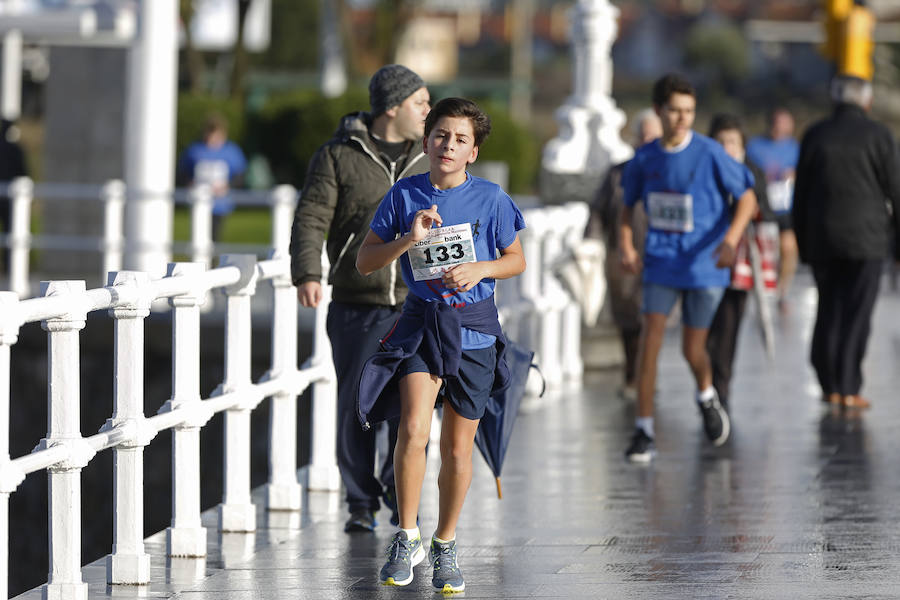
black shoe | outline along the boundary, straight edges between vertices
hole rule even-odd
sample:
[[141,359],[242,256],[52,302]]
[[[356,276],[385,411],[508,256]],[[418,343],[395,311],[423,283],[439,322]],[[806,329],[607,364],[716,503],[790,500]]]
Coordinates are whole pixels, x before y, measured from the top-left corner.
[[652,460],[656,453],[655,443],[652,437],[648,436],[642,428],[637,427],[633,435],[629,446],[625,453],[626,458],[631,462],[642,463],[648,463]]
[[697,403],[702,417],[704,430],[708,438],[715,446],[719,446],[725,443],[729,436],[730,432],[730,420],[727,412],[718,399],[718,395],[714,395],[711,399]]
[[373,532],[377,524],[373,512],[367,509],[360,509],[352,512],[344,527],[344,532]]

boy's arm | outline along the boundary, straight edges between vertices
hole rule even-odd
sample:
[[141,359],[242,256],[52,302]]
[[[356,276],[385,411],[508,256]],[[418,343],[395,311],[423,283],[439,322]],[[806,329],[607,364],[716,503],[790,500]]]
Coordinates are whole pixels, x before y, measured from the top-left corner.
[[428,209],[423,209],[416,212],[409,232],[394,240],[386,242],[373,232],[369,230],[358,252],[356,263],[357,270],[363,275],[368,275],[381,268],[390,264],[401,256],[412,247],[415,243],[424,239],[433,225],[441,226],[442,221],[435,204]]
[[500,279],[506,279],[518,275],[524,271],[526,267],[525,257],[518,234],[514,240],[509,246],[500,250],[500,258],[493,260],[459,264],[448,270],[442,277],[442,283],[449,289],[458,289],[462,291],[468,291],[485,278]]
[[748,188],[740,197],[736,205],[734,216],[722,242],[716,250],[718,256],[717,267],[732,267],[735,261],[737,246],[746,228],[758,209],[758,205],[755,193],[752,188]]
[[619,232],[619,250],[622,266],[626,271],[635,274],[640,271],[640,256],[634,246],[633,217],[633,206],[624,205],[620,215]]

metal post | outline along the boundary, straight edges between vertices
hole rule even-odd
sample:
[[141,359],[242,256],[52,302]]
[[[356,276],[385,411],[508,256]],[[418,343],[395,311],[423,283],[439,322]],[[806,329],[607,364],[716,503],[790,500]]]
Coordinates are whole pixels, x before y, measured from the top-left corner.
[[11,214],[10,235],[8,241],[10,262],[10,289],[18,294],[21,299],[30,295],[29,274],[29,253],[31,241],[30,226],[30,219],[34,185],[31,179],[24,176],[13,180],[10,185],[9,192],[11,203]]
[[103,186],[102,195],[104,206],[104,233],[103,250],[104,254],[102,280],[106,280],[107,274],[121,270],[122,266],[124,243],[123,223],[126,191],[124,182],[120,180],[110,180]]
[[140,0],[139,5],[139,33],[129,53],[129,75],[126,108],[125,146],[126,152],[125,178],[128,188],[128,200],[126,206],[126,241],[125,268],[147,272],[155,277],[164,274],[170,255],[173,210],[171,194],[174,177],[175,121],[178,42],[177,42],[178,0]]
[[225,352],[225,379],[218,390],[222,393],[237,393],[243,395],[238,405],[225,411],[224,486],[224,496],[219,508],[219,525],[222,532],[248,532],[256,530],[256,511],[250,495],[250,442],[251,434],[250,421],[251,411],[261,399],[252,391],[251,368],[251,300],[256,288],[257,275],[255,255],[235,255],[222,256],[221,266],[237,266],[241,272],[240,281],[224,289],[226,295]]
[[79,331],[85,326],[87,311],[81,308],[75,295],[85,293],[85,281],[55,281],[41,283],[42,296],[72,295],[71,312],[64,316],[43,321],[42,326],[48,333],[49,374],[48,395],[48,433],[38,446],[43,449],[62,444],[70,449],[70,458],[48,469],[50,564],[48,582],[42,589],[42,599],[50,600],[88,599],[88,586],[81,579],[81,470],[92,458],[94,451],[82,439],[80,431],[80,390]]
[[[308,488],[313,490],[336,491],[340,488],[340,475],[336,460],[337,389],[330,343],[327,335],[326,324],[327,313],[331,298],[331,287],[327,282],[327,277],[322,280],[322,299],[316,309],[313,349],[313,353],[310,361],[312,365],[330,365],[330,377],[313,384],[312,399],[312,424],[311,429],[312,443],[310,461],[308,472]],[[328,273],[328,260],[323,248],[322,260],[323,264],[323,273]]]
[[291,185],[279,185],[273,189],[271,196],[272,214],[272,232],[271,243],[274,251],[271,258],[287,257],[289,253],[290,238],[295,206],[297,201],[297,190]]
[[[297,393],[278,393],[271,398],[269,428],[269,481],[265,491],[268,510],[300,510],[302,503],[302,488],[297,479],[296,451],[297,447]],[[297,356],[298,328],[296,292],[288,275],[272,278],[273,294],[272,339],[271,349],[272,361],[268,377],[273,379],[297,373]],[[272,258],[277,258],[278,249],[272,251]]]
[[192,262],[200,263],[211,267],[214,248],[212,236],[213,222],[212,212],[213,208],[213,196],[211,187],[205,184],[200,184],[190,188],[189,195],[191,202],[191,242]]
[[9,556],[9,516],[8,507],[9,497],[24,477],[13,477],[5,468],[9,463],[9,444],[10,422],[9,418],[10,396],[10,348],[18,339],[19,324],[16,318],[15,312],[18,299],[14,292],[0,292],[0,344],[0,471],[4,472],[4,477],[0,478],[0,598],[8,598]]
[[[2,53],[2,84],[0,84],[0,117],[11,120],[17,120],[21,114],[21,92],[23,36],[21,30],[10,30],[3,36]],[[21,12],[23,0],[6,0],[5,5],[6,15],[14,15]]]
[[[199,391],[200,383],[200,305],[205,294],[205,289],[195,289],[190,293],[172,298],[169,302],[173,308],[172,397],[159,412],[177,409],[190,411],[193,417],[173,430],[172,507],[172,524],[167,530],[167,552],[169,556],[206,557],[206,529],[201,525],[200,510],[200,429],[212,415],[204,411]],[[195,278],[205,270],[205,266],[197,263],[176,263],[169,265],[168,276],[180,276]]]
[[144,319],[149,316],[152,297],[148,292],[150,281],[147,273],[123,271],[109,274],[109,284],[119,289],[123,296],[130,297],[131,301],[109,311],[114,320],[114,414],[103,429],[134,427],[135,437],[113,448],[114,476],[114,505],[113,549],[107,560],[107,579],[110,584],[147,584],[150,580],[150,556],[144,552],[143,533],[144,510],[143,503],[144,465],[143,449],[152,439],[142,431],[144,422],[143,368],[144,348]]

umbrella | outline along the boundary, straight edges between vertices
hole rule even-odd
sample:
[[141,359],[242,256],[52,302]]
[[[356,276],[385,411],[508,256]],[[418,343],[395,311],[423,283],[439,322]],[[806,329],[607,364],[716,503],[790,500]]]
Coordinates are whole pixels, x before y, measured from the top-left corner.
[[[773,360],[775,351],[775,336],[772,309],[766,297],[766,277],[764,271],[764,258],[757,241],[757,236],[761,237],[765,246],[767,237],[771,238],[772,234],[764,229],[764,224],[757,224],[754,228],[751,224],[748,235],[750,239],[749,248],[750,260],[753,273],[753,292],[757,302],[760,330],[768,358]],[[763,251],[768,251],[767,246]],[[768,268],[773,268],[770,264]]]
[[[502,499],[502,491],[500,483],[500,474],[514,425],[525,390],[529,372],[532,367],[538,368],[532,361],[535,353],[508,339],[505,356],[510,372],[510,384],[506,389],[491,396],[488,401],[484,415],[481,419],[475,438],[475,443],[495,477],[496,481],[498,497]],[[542,387],[541,396],[545,392]]]

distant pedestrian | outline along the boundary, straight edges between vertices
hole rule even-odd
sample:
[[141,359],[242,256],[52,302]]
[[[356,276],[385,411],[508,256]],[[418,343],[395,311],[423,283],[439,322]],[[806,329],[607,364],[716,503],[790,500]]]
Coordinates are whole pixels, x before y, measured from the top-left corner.
[[[689,81],[671,73],[658,80],[653,87],[653,105],[661,119],[663,133],[661,139],[641,147],[626,167],[623,177],[625,209],[621,219],[620,250],[624,267],[635,273],[641,268],[641,258],[633,244],[632,212],[638,200],[644,204],[649,224],[643,262],[643,324],[638,364],[638,394],[636,427],[625,456],[633,462],[649,462],[655,453],[653,412],[657,362],[665,331],[667,317],[678,299],[682,300],[682,349],[697,384],[696,401],[707,437],[715,445],[722,445],[730,434],[730,421],[712,385],[712,372],[706,345],[709,326],[729,279],[729,268],[734,262],[737,245],[756,208],[752,174],[728,155],[720,144],[692,130],[696,106],[695,90]],[[729,197],[737,199],[732,212]]]
[[793,229],[791,213],[794,191],[795,172],[799,153],[799,145],[794,136],[795,122],[792,113],[785,107],[776,107],[769,113],[767,135],[754,137],[747,145],[747,157],[764,171],[767,184],[767,193],[772,210],[777,216],[779,227],[779,267],[777,297],[779,309],[783,312],[788,310],[786,298],[795,274],[798,258],[797,242]]
[[[733,270],[730,285],[726,289],[717,309],[709,330],[707,345],[712,367],[713,385],[724,408],[728,411],[730,403],[730,385],[739,332],[748,296],[748,290],[752,288],[753,282],[752,277],[748,281]],[[745,156],[745,134],[740,120],[737,116],[726,114],[718,114],[712,119],[709,136],[721,144],[728,154],[738,162],[744,164],[754,176],[754,189],[758,204],[758,212],[753,220],[757,222],[776,222],[776,217],[769,206],[766,188],[766,179],[761,169]],[[739,250],[743,248],[745,254],[749,253],[749,244],[755,244],[756,240],[751,238],[749,229],[741,239]],[[752,276],[762,276],[760,272]]]
[[298,290],[298,299],[303,307],[317,307],[322,298],[322,247],[325,242],[330,265],[328,279],[332,286],[332,300],[329,306],[326,325],[337,377],[337,460],[345,490],[349,517],[345,524],[345,532],[372,532],[376,526],[375,515],[383,501],[392,511],[392,523],[398,522],[394,485],[393,452],[397,437],[397,419],[388,422],[388,450],[376,470],[376,430],[362,431],[357,418],[357,386],[364,361],[379,348],[380,340],[395,322],[408,291],[397,265],[386,266],[366,278],[356,271],[355,256],[369,229],[369,224],[384,195],[399,178],[427,171],[428,162],[421,146],[431,99],[423,81],[417,74],[402,65],[390,64],[379,69],[369,80],[370,111],[351,113],[342,118],[332,139],[320,147],[310,162],[301,197],[295,213],[290,246],[292,279]]
[[505,342],[494,301],[495,280],[518,276],[526,267],[518,231],[526,226],[521,213],[512,200],[498,185],[466,173],[490,130],[490,118],[473,102],[459,98],[447,98],[435,105],[426,121],[426,148],[431,172],[402,179],[391,189],[379,207],[357,257],[357,269],[366,275],[397,261],[402,267],[403,278],[410,289],[401,317],[383,342],[384,349],[368,361],[360,381],[360,418],[367,421],[380,411],[399,411],[401,423],[395,454],[395,477],[401,528],[393,537],[380,576],[381,584],[404,586],[413,580],[413,567],[426,557],[416,520],[426,468],[426,452],[433,409],[443,385],[444,397],[440,452],[438,525],[429,543],[433,588],[437,592],[462,592],[466,586],[457,561],[456,528],[471,480],[474,438],[491,392],[508,384],[508,369],[504,357]]
[[228,139],[227,121],[217,113],[208,117],[204,127],[203,138],[191,144],[184,152],[179,162],[178,169],[180,179],[190,185],[206,184],[210,187],[213,197],[213,209],[212,240],[220,241],[224,218],[234,210],[234,203],[229,193],[232,188],[242,185],[247,163],[243,152],[236,143]]
[[[623,382],[619,392],[623,399],[635,400],[637,396],[636,379],[636,367],[641,325],[641,283],[639,275],[625,270],[617,253],[620,220],[624,207],[621,181],[626,162],[612,166],[598,191],[591,209],[591,214],[585,233],[585,237],[604,240],[607,250],[604,268],[614,324],[618,330],[624,354],[623,373]],[[632,120],[633,145],[639,147],[657,139],[663,134],[659,117],[651,107],[636,113]],[[646,216],[641,206],[634,208],[632,226],[635,246],[642,255],[647,228]]]
[[811,266],[818,291],[818,309],[811,347],[811,362],[818,376],[824,401],[849,407],[867,408],[871,403],[860,395],[863,379],[861,366],[870,332],[870,323],[879,289],[884,259],[891,253],[891,230],[900,231],[900,157],[896,141],[890,131],[867,115],[874,91],[870,82],[850,76],[838,76],[832,82],[831,95],[836,107],[831,115],[810,127],[802,139],[794,198],[793,217],[801,259]]

